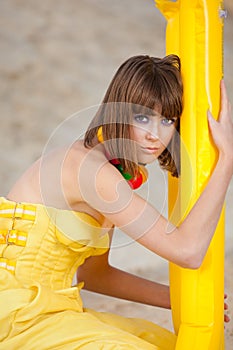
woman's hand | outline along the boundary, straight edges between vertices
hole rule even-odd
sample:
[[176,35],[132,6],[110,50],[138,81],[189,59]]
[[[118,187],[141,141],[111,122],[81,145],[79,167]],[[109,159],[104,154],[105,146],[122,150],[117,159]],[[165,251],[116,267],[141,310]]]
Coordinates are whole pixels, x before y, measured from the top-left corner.
[[220,84],[221,94],[221,106],[218,121],[214,119],[210,111],[207,112],[208,116],[210,130],[213,138],[213,140],[219,151],[219,154],[229,157],[229,161],[233,162],[233,122],[231,118],[231,106],[229,101],[227,95],[225,84],[222,79]]

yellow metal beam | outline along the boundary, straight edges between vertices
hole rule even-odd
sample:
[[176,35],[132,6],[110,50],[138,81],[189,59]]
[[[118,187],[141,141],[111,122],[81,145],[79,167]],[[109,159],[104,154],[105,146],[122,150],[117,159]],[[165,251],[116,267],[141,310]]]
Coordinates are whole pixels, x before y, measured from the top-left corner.
[[[219,84],[223,74],[223,45],[222,34],[223,30],[222,7],[222,0],[179,0],[175,1],[157,0],[156,4],[167,20],[166,42],[167,46],[167,54],[177,54],[181,58],[182,72],[184,87],[184,109],[181,119],[181,176],[179,180],[169,177],[169,211],[171,220],[175,223],[181,222],[197,199],[202,191],[210,175],[216,160],[216,152],[211,142],[206,115],[208,107],[217,119],[220,102],[220,93]],[[217,229],[201,268],[197,270],[187,270],[170,263],[170,278],[173,319],[175,331],[178,335],[176,347],[177,350],[224,350],[224,312],[223,308],[224,292],[224,213],[222,213]]]

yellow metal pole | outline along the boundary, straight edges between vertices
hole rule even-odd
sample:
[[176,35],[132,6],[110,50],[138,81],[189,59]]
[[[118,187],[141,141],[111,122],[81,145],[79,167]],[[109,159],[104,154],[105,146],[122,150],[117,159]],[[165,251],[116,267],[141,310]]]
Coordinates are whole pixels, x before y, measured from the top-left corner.
[[[217,119],[220,102],[220,96],[219,83],[222,77],[223,58],[222,60],[223,42],[222,38],[223,22],[221,16],[222,0],[179,0],[175,1],[156,0],[156,4],[167,20],[167,31],[166,36],[167,54],[173,53],[179,55],[181,59],[182,71],[184,86],[184,111],[181,118],[181,176],[179,181],[169,177],[169,211],[170,219],[175,223],[181,222],[200,195],[206,183],[216,161],[216,152],[211,142],[206,115],[208,107]],[[176,350],[224,350],[224,317],[223,313],[224,293],[224,213],[222,213],[216,232],[200,270],[183,269],[170,263],[170,275],[171,297],[174,327],[178,336]]]

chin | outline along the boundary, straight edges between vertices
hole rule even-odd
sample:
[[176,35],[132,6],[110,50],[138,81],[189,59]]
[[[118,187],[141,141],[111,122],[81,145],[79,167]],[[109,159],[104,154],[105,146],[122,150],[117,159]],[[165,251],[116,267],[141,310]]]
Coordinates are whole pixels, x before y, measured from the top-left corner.
[[157,160],[158,158],[158,156],[156,155],[152,155],[154,156],[150,156],[138,157],[138,162],[141,164],[146,164],[144,165],[150,164]]

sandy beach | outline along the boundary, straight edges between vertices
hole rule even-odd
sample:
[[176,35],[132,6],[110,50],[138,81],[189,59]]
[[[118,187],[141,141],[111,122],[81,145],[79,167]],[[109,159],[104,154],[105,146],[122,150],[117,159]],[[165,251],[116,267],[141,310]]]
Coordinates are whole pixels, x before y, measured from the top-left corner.
[[[1,43],[0,68],[1,80],[0,85],[1,113],[0,142],[1,146],[0,157],[0,192],[4,197],[16,180],[30,164],[40,157],[44,150],[82,136],[96,105],[100,103],[108,84],[119,65],[130,56],[138,54],[148,54],[159,57],[165,55],[165,19],[155,7],[153,0],[71,0],[67,1],[57,0],[40,1],[26,0],[3,0],[0,4]],[[111,262],[120,268],[147,278],[166,283],[168,279],[168,263],[141,247],[119,232],[111,257]],[[82,293],[85,305],[102,311],[108,311],[131,317],[138,317],[150,320],[172,330],[171,311],[106,297],[84,291]],[[226,233],[225,290],[228,295],[229,313],[232,320],[225,328],[226,350],[232,349],[233,341],[233,190],[233,180],[226,198]],[[228,11],[224,34],[224,52],[225,80],[231,101],[233,104],[233,0],[226,0],[225,5]],[[154,187],[153,199],[160,198],[160,202],[154,204],[166,215],[166,178],[156,165],[150,167],[150,185]]]

